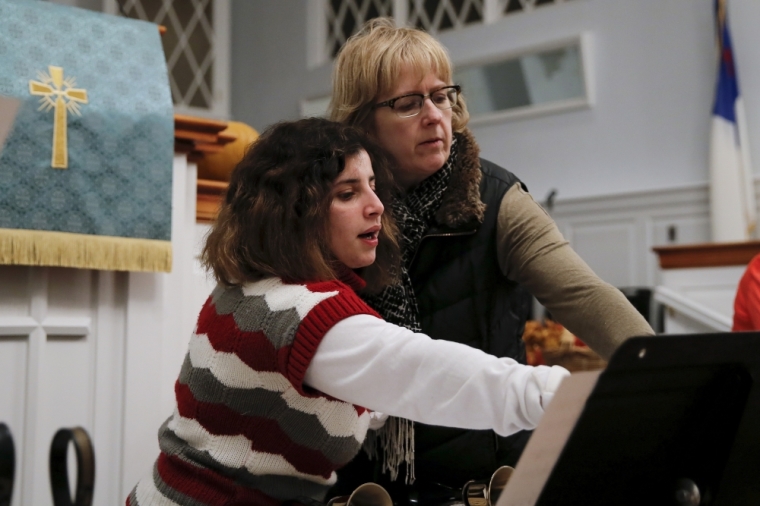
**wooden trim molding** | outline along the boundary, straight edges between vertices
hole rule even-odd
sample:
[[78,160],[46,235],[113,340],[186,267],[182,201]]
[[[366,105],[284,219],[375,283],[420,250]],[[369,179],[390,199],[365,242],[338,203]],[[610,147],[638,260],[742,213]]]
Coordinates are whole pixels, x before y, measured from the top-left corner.
[[[183,115],[174,114],[175,136],[174,149],[175,153],[186,153],[189,162],[198,162],[207,153],[217,152],[223,150],[225,145],[235,140],[235,136],[223,132],[228,126],[227,122]],[[215,218],[222,197],[228,186],[227,182],[198,179],[197,183],[196,204],[196,222],[209,223]]]
[[227,182],[202,179],[198,179],[197,184],[196,221],[200,223],[212,223],[216,216],[222,199],[226,191],[228,186]]
[[174,118],[175,124],[175,145],[174,149],[176,153],[187,153],[189,162],[197,162],[206,153],[222,151],[224,145],[234,141],[237,137],[221,132],[228,127],[227,122],[175,114]]
[[664,269],[704,267],[715,267],[745,265],[756,255],[760,253],[760,240],[734,243],[712,243],[655,247],[651,249],[658,255],[660,267]]

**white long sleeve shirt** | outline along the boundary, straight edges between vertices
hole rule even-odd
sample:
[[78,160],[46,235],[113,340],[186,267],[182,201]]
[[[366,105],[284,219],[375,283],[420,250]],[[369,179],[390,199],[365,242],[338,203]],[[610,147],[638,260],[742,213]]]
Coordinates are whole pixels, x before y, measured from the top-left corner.
[[491,429],[503,436],[535,428],[563,378],[570,374],[562,367],[533,366],[521,365],[511,358],[498,358],[462,344],[433,339],[368,315],[358,315],[344,319],[329,330],[318,347],[304,378],[305,384],[338,399],[365,407],[371,410],[428,424],[469,429]]

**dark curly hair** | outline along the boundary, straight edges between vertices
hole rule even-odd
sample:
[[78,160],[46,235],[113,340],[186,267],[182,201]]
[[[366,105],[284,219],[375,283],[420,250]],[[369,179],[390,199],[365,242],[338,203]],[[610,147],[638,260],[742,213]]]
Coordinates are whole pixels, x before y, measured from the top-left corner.
[[229,285],[238,285],[268,276],[276,276],[294,282],[336,279],[339,265],[328,246],[328,224],[333,182],[344,169],[347,158],[364,150],[369,156],[376,179],[376,193],[385,207],[375,263],[358,271],[367,284],[366,291],[374,293],[393,281],[400,261],[397,229],[390,215],[390,200],[394,187],[386,153],[357,128],[318,118],[309,118],[293,122],[278,123],[267,129],[248,150],[233,172],[226,195],[216,220],[206,239],[201,258],[205,267],[212,270],[217,281]]

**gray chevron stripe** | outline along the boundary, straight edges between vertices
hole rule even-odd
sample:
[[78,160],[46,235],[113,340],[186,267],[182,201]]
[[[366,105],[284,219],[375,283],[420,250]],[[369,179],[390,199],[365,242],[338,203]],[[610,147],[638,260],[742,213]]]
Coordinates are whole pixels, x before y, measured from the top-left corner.
[[240,287],[221,288],[218,286],[211,295],[217,314],[222,315],[232,314],[239,329],[248,332],[257,332],[262,331],[276,349],[292,344],[295,335],[301,322],[301,318],[295,308],[278,311],[272,311],[263,296],[244,296]]
[[205,504],[197,501],[191,497],[176,490],[164,482],[159,473],[156,461],[153,468],[153,481],[157,490],[165,497],[176,503],[186,506],[205,506]]
[[130,506],[141,506],[137,499],[136,494],[136,490],[137,486],[135,486],[129,495],[129,502]]
[[291,440],[297,444],[321,452],[331,462],[342,465],[351,460],[360,451],[361,445],[353,436],[330,436],[316,415],[306,413],[290,407],[278,392],[273,392],[262,389],[251,389],[233,388],[223,385],[209,370],[193,367],[187,354],[180,372],[178,381],[182,384],[188,385],[195,399],[202,402],[221,404],[244,416],[254,416],[275,419]]
[[219,283],[211,293],[211,299],[216,308],[218,314],[228,314],[232,312],[237,304],[245,297],[240,286],[228,287]]
[[322,502],[330,486],[320,484],[296,477],[276,475],[252,475],[246,469],[223,466],[206,452],[195,449],[169,429],[168,420],[161,427],[159,431],[159,442],[161,451],[168,455],[175,456],[192,464],[201,466],[216,471],[242,485],[259,490],[268,496],[281,501],[290,500],[300,497],[308,497]]
[[242,304],[238,305],[233,314],[236,324],[240,330],[250,332],[262,331],[277,349],[291,345],[302,319],[295,308],[290,308],[286,310],[272,311],[266,301],[264,296],[247,296]]

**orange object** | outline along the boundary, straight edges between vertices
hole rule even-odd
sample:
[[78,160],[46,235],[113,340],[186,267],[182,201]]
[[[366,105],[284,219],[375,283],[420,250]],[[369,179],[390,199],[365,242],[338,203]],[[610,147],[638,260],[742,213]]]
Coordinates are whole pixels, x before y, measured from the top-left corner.
[[258,132],[247,124],[235,121],[230,121],[227,128],[218,134],[221,136],[229,136],[236,139],[224,145],[220,151],[207,153],[198,163],[198,178],[220,181],[229,181],[232,172],[237,164],[244,156],[248,148],[258,137]]
[[544,359],[542,350],[538,347],[534,347],[526,350],[527,360],[528,365],[536,366],[537,365],[545,365],[546,363]]
[[534,320],[526,321],[523,337],[526,349],[526,360],[529,365],[560,365],[572,372],[579,371],[600,369],[606,367],[606,362],[578,338],[557,322],[546,320],[542,322]]

